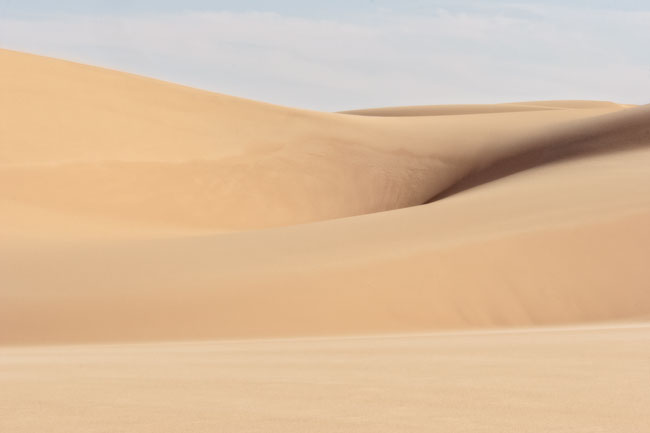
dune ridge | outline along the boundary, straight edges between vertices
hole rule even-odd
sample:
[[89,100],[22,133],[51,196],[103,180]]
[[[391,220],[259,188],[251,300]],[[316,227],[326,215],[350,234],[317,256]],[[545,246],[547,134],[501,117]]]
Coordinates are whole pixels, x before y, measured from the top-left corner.
[[574,108],[611,108],[620,106],[621,105],[607,101],[538,101],[492,104],[460,104],[415,106],[389,107],[349,110],[339,112],[345,114],[365,116],[396,117],[431,116],[496,113],[509,112],[551,110]]

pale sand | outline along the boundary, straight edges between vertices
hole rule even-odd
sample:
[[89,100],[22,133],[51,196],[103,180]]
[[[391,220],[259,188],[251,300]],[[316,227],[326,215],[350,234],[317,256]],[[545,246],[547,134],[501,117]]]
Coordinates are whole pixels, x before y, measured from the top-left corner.
[[646,433],[650,424],[648,379],[650,375],[650,326],[602,329],[522,331],[507,333],[462,333],[445,335],[284,340],[94,346],[52,346],[0,349],[0,406],[6,415],[0,419],[2,432],[92,433],[135,432],[141,433],[212,432],[344,432],[547,433],[605,432]]
[[[0,345],[33,345],[0,350],[0,419],[13,431],[200,431],[645,431],[649,428],[650,336],[647,325],[650,315],[650,108],[595,101],[549,101],[486,105],[400,107],[328,113],[283,108],[107,70],[0,49]],[[490,329],[519,326],[580,324],[609,323],[593,330],[525,330],[504,334]],[[469,328],[483,332],[410,336],[312,339],[316,336],[411,333]],[[258,339],[247,342],[181,342],[226,338]],[[263,340],[259,338],[299,336],[305,340]],[[148,344],[100,346],[109,342],[143,342]],[[628,329],[615,323],[641,323]]]
[[[0,108],[0,132],[3,138],[0,173],[0,199],[71,213],[171,226],[225,230],[286,225],[369,213],[421,204],[472,171],[505,157],[541,145],[572,140],[594,125],[574,125],[564,132],[560,124],[623,110],[618,104],[582,103],[579,108],[451,116],[401,117],[390,118],[321,113],[277,107],[85,66],[0,50],[0,93],[4,96]],[[647,128],[647,112],[637,121]],[[560,138],[548,132],[552,124]]]

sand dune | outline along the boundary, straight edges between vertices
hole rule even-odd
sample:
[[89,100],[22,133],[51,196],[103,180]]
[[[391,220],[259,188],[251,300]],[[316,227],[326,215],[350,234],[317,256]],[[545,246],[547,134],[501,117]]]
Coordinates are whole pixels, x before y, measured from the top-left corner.
[[[391,118],[305,112],[227,97],[111,71],[3,51],[6,94],[3,102],[4,122],[0,182],[4,239],[0,252],[5,288],[0,308],[0,340],[12,343],[181,339],[403,332],[469,327],[533,325],[631,319],[650,316],[648,221],[650,214],[650,106],[624,109],[617,104],[562,101],[524,104],[527,111]],[[12,109],[14,105],[35,106],[38,97],[65,121]],[[158,130],[192,120],[188,140]],[[316,220],[323,222],[257,231],[238,231],[245,228],[295,224]],[[121,119],[131,121],[134,128],[112,127]],[[93,125],[81,135],[71,124]],[[625,277],[626,291],[612,290]],[[153,112],[164,117],[147,124]],[[62,130],[52,138],[52,127]]]
[[[137,222],[226,230],[278,226],[365,214],[423,204],[472,170],[526,149],[528,137],[546,133],[549,125],[621,110],[619,104],[577,104],[578,108],[500,113],[486,115],[383,119],[292,110],[214,94],[124,74],[3,51],[3,119],[13,119],[2,126],[4,141],[0,171],[0,199],[75,213],[105,216]],[[34,106],[55,116],[33,113]]]
[[[373,427],[366,422],[357,431],[426,431],[435,418],[446,431],[476,431],[486,397],[481,390],[518,395],[518,422],[500,422],[485,431],[546,431],[578,421],[579,431],[631,431],[649,419],[639,411],[649,398],[640,385],[649,373],[641,364],[648,357],[647,326],[650,314],[650,108],[595,101],[536,101],[504,104],[397,107],[326,113],[280,107],[194,89],[129,74],[0,49],[0,345],[0,386],[12,393],[0,405],[32,418],[9,417],[10,431],[32,431],[41,420],[60,432],[69,411],[60,404],[85,407],[85,414],[111,426],[116,412],[100,409],[107,401],[94,398],[88,389],[99,386],[111,393],[126,389],[134,393],[122,415],[134,421],[138,431],[175,431],[187,414],[206,420],[191,431],[209,431],[218,422],[234,431],[336,431],[355,428],[356,410],[335,418],[341,387],[322,391],[332,405],[315,410],[303,387],[314,386],[324,369],[355,384],[344,393],[359,393],[358,409],[382,414],[405,407]],[[591,392],[582,381],[595,381],[624,358],[633,369],[614,378],[627,405],[611,403],[604,378]],[[203,404],[171,402],[167,393],[153,404],[156,375],[164,375],[170,388],[206,396]],[[582,398],[574,414],[564,414],[550,389],[565,385]],[[558,357],[539,382],[509,370],[538,372],[535,362],[547,349]],[[598,322],[601,332],[559,328],[540,334],[532,329],[505,336],[494,329],[545,326],[590,326]],[[387,376],[388,368],[377,363],[364,377],[361,366],[376,356],[385,361],[400,354],[394,365],[418,375]],[[34,408],[35,395],[49,395],[67,377],[73,385],[63,394],[43,400],[47,407]],[[447,403],[435,400],[436,412],[410,401],[442,391]],[[283,385],[258,395],[261,370]],[[150,377],[128,369],[131,361],[142,367],[158,363]],[[301,372],[286,365],[314,365],[317,360],[334,365]],[[542,412],[557,414],[524,429],[521,424]],[[88,377],[130,377],[111,387]],[[205,415],[210,399],[221,402],[224,413]],[[299,417],[285,406],[299,398],[305,412]],[[505,420],[506,403],[484,411]],[[225,363],[223,378],[203,362]],[[631,356],[618,359],[608,348],[614,344]],[[108,431],[80,421],[78,431]],[[184,342],[234,338],[252,340],[245,342]],[[364,334],[398,336],[354,339],[341,337]],[[388,394],[380,405],[371,402],[379,398],[370,386]],[[456,332],[422,337],[407,336],[444,330]],[[204,389],[195,384],[201,377],[216,387]],[[335,353],[349,350],[348,366]],[[301,337],[305,340],[263,340],[270,337]],[[500,355],[516,346],[513,360]],[[618,422],[601,414],[609,407]],[[102,345],[119,342],[144,343],[140,345]],[[437,366],[447,373],[434,380],[435,375]],[[540,395],[525,394],[538,385]],[[415,381],[424,387],[413,395]]]

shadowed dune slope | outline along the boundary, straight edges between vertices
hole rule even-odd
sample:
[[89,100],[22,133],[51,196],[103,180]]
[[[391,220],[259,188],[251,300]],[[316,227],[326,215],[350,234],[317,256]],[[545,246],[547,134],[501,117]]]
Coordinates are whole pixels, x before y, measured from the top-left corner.
[[650,268],[650,108],[584,101],[535,102],[459,108],[433,108],[437,115],[383,117],[311,112],[262,104],[117,72],[0,50],[0,279],[0,342],[7,344],[187,339],[410,332],[452,328],[478,328],[647,319],[650,315]]

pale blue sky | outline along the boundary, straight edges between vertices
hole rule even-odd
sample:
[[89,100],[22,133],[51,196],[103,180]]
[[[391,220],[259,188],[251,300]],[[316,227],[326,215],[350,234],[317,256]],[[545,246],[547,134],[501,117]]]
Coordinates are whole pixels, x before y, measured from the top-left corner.
[[221,92],[279,104],[327,110],[386,105],[487,102],[541,99],[605,99],[631,103],[649,103],[650,95],[650,4],[647,0],[485,1],[459,0],[341,0],[318,1],[280,0],[182,0],[102,0],[0,0],[0,47],[36,53],[114,68]]
[[[427,13],[441,7],[459,10],[484,7],[497,3],[493,0],[336,0],[319,1],[297,0],[127,0],[1,0],[6,15],[28,15],[58,12],[75,13],[151,13],[191,11],[266,11],[299,16],[320,17],[340,17],[352,14],[371,11],[378,8],[388,8],[396,12]],[[502,2],[513,3],[558,6],[565,6],[588,9],[600,8],[622,10],[650,10],[650,2],[642,0],[541,0],[537,1]]]

